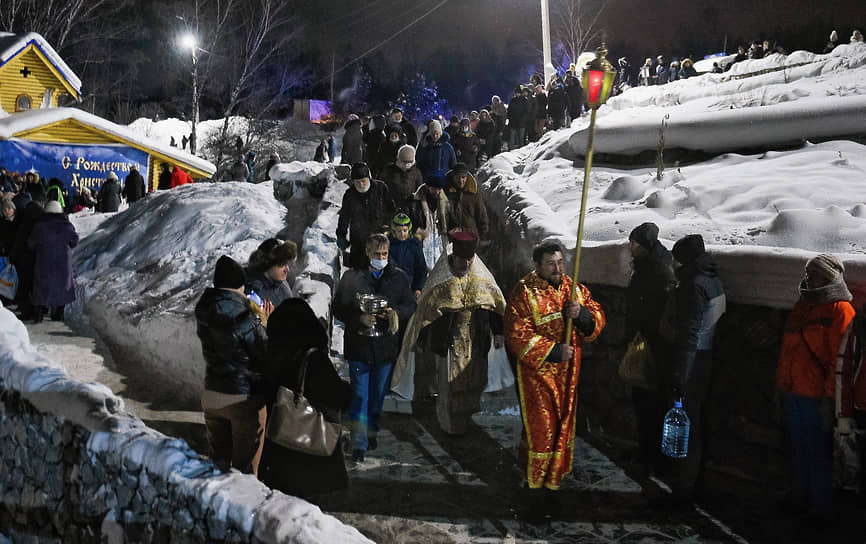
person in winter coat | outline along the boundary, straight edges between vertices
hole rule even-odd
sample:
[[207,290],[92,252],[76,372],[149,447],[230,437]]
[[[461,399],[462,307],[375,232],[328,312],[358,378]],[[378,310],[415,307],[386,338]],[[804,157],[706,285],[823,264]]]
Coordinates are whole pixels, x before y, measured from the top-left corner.
[[29,238],[37,221],[43,213],[44,199],[31,200],[23,209],[17,209],[16,228],[16,237],[9,260],[15,265],[18,274],[19,282],[15,300],[22,321],[32,319],[36,317],[32,301],[31,294],[33,285],[35,258],[33,250],[29,247]]
[[[178,166],[176,164],[173,169],[171,181],[171,188],[173,188],[184,185],[184,184],[193,183],[192,178]],[[243,181],[247,178],[243,178],[238,181]]]
[[449,136],[443,133],[441,125],[438,121],[433,120],[428,124],[429,129],[428,133],[423,139],[416,153],[417,164],[425,178],[432,173],[438,171],[445,172],[451,169],[457,161],[454,149],[451,144]]
[[114,172],[110,172],[107,177],[106,181],[104,181],[98,193],[97,203],[97,209],[103,213],[112,212],[117,212],[119,208],[121,195],[121,187],[117,176]]
[[[334,297],[333,315],[345,324],[344,355],[349,364],[352,395],[349,417],[352,427],[351,440],[353,462],[364,462],[366,451],[377,448],[377,438],[384,397],[389,387],[391,370],[398,354],[403,332],[416,307],[415,298],[405,273],[388,261],[389,253],[389,240],[383,233],[370,234],[365,243],[368,266],[350,270],[341,278]],[[357,294],[375,294],[388,300],[388,308],[377,315],[364,313],[359,306]],[[374,325],[384,335],[375,337],[364,335]]]
[[692,59],[687,58],[682,61],[680,70],[678,76],[679,79],[685,79],[699,75],[694,67]]
[[792,476],[791,503],[812,522],[827,523],[833,520],[833,450],[832,441],[835,406],[836,363],[843,337],[854,317],[855,311],[851,304],[852,296],[844,280],[844,266],[838,258],[829,254],[819,254],[807,262],[804,277],[799,286],[800,297],[788,317],[776,371],[777,384],[784,397],[784,406],[792,447]]
[[838,45],[839,39],[837,31],[834,29],[830,34],[828,43],[825,46],[821,54],[826,54],[832,51]]
[[529,110],[528,100],[524,95],[522,86],[518,86],[515,91],[507,110],[507,121],[509,132],[509,150],[515,150],[524,145],[526,136],[525,125]]
[[282,302],[295,296],[287,280],[290,269],[297,256],[297,245],[291,241],[281,241],[275,238],[269,238],[261,243],[255,251],[250,255],[247,271],[247,280],[244,291],[248,294],[253,291],[275,308],[279,306]]
[[35,323],[41,322],[46,311],[50,313],[52,320],[63,320],[64,309],[65,305],[75,300],[75,295],[71,252],[80,239],[74,227],[64,214],[58,201],[49,201],[45,207],[44,213],[35,222],[27,243],[34,256],[32,301],[35,313]]
[[14,245],[16,234],[17,225],[15,221],[16,215],[16,208],[13,202],[9,199],[4,197],[0,201],[0,256],[9,256]]
[[487,109],[482,109],[479,115],[479,121],[475,132],[479,139],[479,144],[480,148],[479,155],[479,163],[495,155],[494,148],[494,140],[497,130],[496,124]]
[[554,82],[548,96],[547,112],[551,122],[551,129],[556,130],[565,126],[565,117],[568,106],[568,98],[566,90],[558,77]]
[[[626,292],[626,337],[631,340],[638,332],[645,339],[655,362],[668,361],[671,355],[671,347],[661,334],[659,328],[669,294],[673,291],[676,281],[671,265],[673,260],[670,253],[658,239],[658,226],[653,223],[643,223],[632,230],[629,236],[629,250],[632,257],[633,270]],[[650,369],[651,382],[657,387],[650,389],[632,385],[632,396],[638,432],[638,447],[636,459],[646,470],[647,475],[651,474],[660,459],[661,443],[661,422],[667,409],[665,395],[660,394],[658,387],[660,381],[658,367]]]
[[489,244],[489,222],[486,207],[474,176],[463,163],[458,163],[446,174],[445,183],[445,192],[448,199],[447,214],[447,223],[449,232],[464,230],[473,231],[479,238],[481,248]]
[[399,107],[395,107],[390,111],[389,124],[395,124],[399,126],[407,144],[416,147],[418,143],[418,138],[416,129],[412,122],[403,115],[403,110]]
[[335,163],[336,155],[336,140],[332,134],[327,137],[328,151],[328,157],[330,163]]
[[664,58],[662,55],[658,55],[656,59],[655,74],[656,85],[662,85],[668,83],[668,75],[669,75],[664,62]]
[[407,276],[417,299],[426,281],[428,271],[424,257],[421,241],[412,235],[413,225],[410,217],[406,213],[398,212],[394,217],[391,224],[391,232],[389,236],[390,247],[389,252],[389,260],[398,266]]
[[363,161],[363,134],[361,128],[361,123],[359,117],[354,114],[350,114],[347,121],[344,126],[345,131],[342,142],[341,159],[341,164],[345,164],[352,165]]
[[[350,384],[341,379],[329,358],[329,340],[325,329],[305,300],[294,298],[282,303],[268,318],[267,333],[269,338],[264,370],[265,394],[268,406],[272,409],[279,385],[299,393],[302,387],[305,398],[331,422],[339,422],[341,412],[348,410],[352,396]],[[348,477],[341,447],[337,446],[330,456],[317,456],[285,448],[265,438],[259,473],[260,478],[267,486],[312,502],[321,494],[344,489],[348,486]],[[307,365],[303,384],[297,383],[303,362]]]
[[271,169],[275,166],[280,163],[280,159],[279,155],[275,150],[270,155],[265,169],[266,179],[271,179],[270,174]]
[[375,178],[380,179],[385,166],[395,162],[398,150],[404,145],[407,145],[400,125],[389,125],[386,129],[386,140],[381,143],[375,154],[375,161],[370,166],[372,174]]
[[326,155],[327,157],[327,147],[326,140],[322,139],[319,144],[316,148],[314,154],[313,160],[317,162],[326,162],[327,160]]
[[53,177],[49,180],[46,192],[46,201],[56,201],[60,203],[62,209],[66,210],[69,199],[69,193],[62,181],[55,177]]
[[[448,126],[444,128],[444,132],[448,135],[450,141],[453,141],[456,136],[461,132],[460,122],[460,118],[454,114],[451,118]],[[428,131],[429,133],[429,126]]]
[[653,67],[653,62],[651,58],[646,58],[645,63],[641,67],[639,71],[639,81],[641,86],[647,86],[652,85],[652,76],[654,72]]
[[565,86],[568,106],[567,106],[569,118],[572,120],[577,119],[582,114],[583,106],[583,89],[580,80],[571,69],[567,74],[565,80]]
[[402,211],[410,216],[414,226],[424,228],[423,218],[416,215],[414,203],[414,193],[423,183],[423,177],[415,162],[416,149],[407,144],[399,148],[395,161],[385,166],[381,176],[382,181],[387,185],[394,202],[395,210]]
[[461,131],[452,141],[452,147],[454,148],[456,159],[466,165],[470,171],[474,173],[478,165],[478,158],[480,150],[480,141],[477,135],[471,130],[470,121],[467,117],[460,121]]
[[376,161],[377,156],[380,146],[386,139],[385,131],[386,125],[384,115],[378,114],[372,117],[369,128],[363,138],[364,146],[364,160],[369,166]]
[[169,163],[162,163],[162,170],[159,175],[157,189],[160,190],[167,190],[172,188],[172,175]]
[[394,214],[394,204],[388,186],[382,182],[371,178],[368,166],[364,163],[356,163],[352,168],[350,176],[353,185],[344,193],[336,233],[338,247],[342,250],[350,249],[350,265],[357,268],[367,268],[365,244],[370,234],[377,232],[383,233],[388,231],[390,220]]
[[433,269],[436,263],[445,250],[448,242],[448,228],[447,219],[449,202],[445,192],[445,175],[441,172],[435,172],[426,177],[424,184],[420,186],[413,196],[415,203],[414,213],[409,216],[419,216],[423,218],[423,226],[416,224],[415,237],[422,241],[422,247],[428,271]]
[[228,174],[228,178],[224,181],[236,181],[245,182],[249,175],[249,169],[246,164],[238,158],[232,164],[230,168]]
[[213,287],[206,288],[195,307],[197,330],[206,364],[204,390],[201,397],[202,409],[204,413],[211,459],[221,470],[226,471],[233,467],[243,472],[257,475],[263,447],[267,411],[262,391],[264,387],[262,376],[266,359],[267,332],[253,304],[244,294],[245,275],[242,266],[224,254],[217,261],[213,277]]
[[672,82],[678,80],[680,76],[680,62],[677,60],[673,60],[670,65],[668,77],[668,82]]
[[129,204],[131,204],[143,198],[146,193],[145,183],[143,178],[138,171],[137,166],[130,167],[130,173],[126,176],[122,193],[123,196]]
[[535,88],[534,97],[535,111],[534,120],[531,132],[531,139],[536,140],[544,134],[547,125],[548,107],[548,96],[545,91],[543,86],[539,84]]
[[704,446],[704,407],[708,396],[712,371],[712,356],[713,338],[717,323],[726,309],[726,297],[713,259],[705,250],[702,236],[693,233],[678,240],[672,250],[674,270],[678,283],[663,318],[662,334],[674,344],[670,368],[662,372],[661,380],[669,385],[670,396],[668,406],[672,405],[674,399],[683,398],[683,406],[691,422],[687,457],[674,465],[670,485],[674,493],[667,499],[677,504],[684,504],[693,500],[702,467],[702,458]]

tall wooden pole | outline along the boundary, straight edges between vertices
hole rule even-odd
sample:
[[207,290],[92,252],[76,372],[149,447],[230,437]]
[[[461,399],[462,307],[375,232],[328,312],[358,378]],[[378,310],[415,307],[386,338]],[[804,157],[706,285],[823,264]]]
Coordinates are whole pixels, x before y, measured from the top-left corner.
[[[584,227],[586,205],[593,154],[594,132],[597,108],[592,108],[588,133],[587,151],[586,153],[583,184],[578,229],[574,260],[573,281],[573,285],[570,300],[575,303],[577,297],[579,268]],[[572,325],[572,320],[566,318],[565,343],[570,345],[571,341]]]

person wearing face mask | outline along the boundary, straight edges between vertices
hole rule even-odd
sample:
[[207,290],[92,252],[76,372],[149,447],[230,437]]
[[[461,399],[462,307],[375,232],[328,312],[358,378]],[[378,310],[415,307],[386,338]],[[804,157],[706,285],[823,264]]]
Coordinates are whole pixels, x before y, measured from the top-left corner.
[[827,525],[833,521],[833,423],[835,412],[836,363],[842,341],[854,318],[855,310],[851,304],[852,296],[844,280],[844,264],[836,257],[829,254],[820,254],[807,261],[804,277],[799,286],[800,296],[787,319],[776,371],[777,386],[784,396],[784,408],[792,446],[792,481],[790,501],[792,509],[800,516],[805,515],[808,522],[818,525]]
[[[465,435],[471,425],[471,415],[480,410],[480,398],[488,381],[488,357],[492,335],[494,346],[498,349],[504,345],[502,318],[505,307],[505,300],[493,276],[475,253],[479,240],[473,232],[458,232],[453,236],[452,253],[437,263],[418,301],[418,308],[409,323],[391,381],[392,389],[403,398],[413,399],[416,382],[421,396],[431,393],[436,394],[436,414],[442,431],[454,435]],[[409,355],[415,351],[414,373],[408,366]]]
[[470,121],[467,117],[460,121],[460,131],[456,137],[452,140],[456,158],[465,165],[470,171],[474,173],[477,167],[479,151],[480,151],[480,142],[479,138],[471,128]]
[[[367,451],[376,449],[382,406],[390,381],[390,377],[399,349],[403,331],[416,307],[415,297],[405,273],[389,261],[389,240],[383,233],[373,233],[365,241],[365,255],[367,262],[364,267],[350,270],[340,279],[334,296],[333,315],[345,325],[344,355],[349,364],[352,395],[349,411],[351,438],[352,460],[357,463],[363,462]],[[388,304],[386,309],[375,315],[363,313],[356,297],[360,294],[373,294],[385,298]],[[365,334],[374,325],[382,336],[369,336]]]
[[396,160],[398,150],[407,143],[399,125],[389,125],[386,130],[386,138],[380,145],[375,155],[375,161],[369,165],[374,176],[380,179],[385,166],[392,163]]
[[394,205],[388,186],[382,182],[371,178],[370,170],[365,163],[357,163],[352,166],[350,177],[352,185],[344,194],[338,220],[336,235],[338,247],[342,250],[350,249],[349,266],[366,268],[365,241],[370,234],[376,232],[382,233],[388,232],[390,221],[395,212]]
[[[426,228],[426,223],[418,205],[414,198],[414,194],[423,183],[423,178],[420,170],[416,165],[415,161],[416,149],[407,143],[399,148],[394,161],[384,167],[381,178],[388,187],[397,210],[401,210],[409,215],[415,228]],[[410,235],[415,234],[411,231]]]
[[389,124],[399,125],[405,137],[405,143],[414,147],[416,147],[418,143],[417,131],[411,121],[405,117],[402,110],[399,106],[396,106],[390,111]]
[[275,238],[269,238],[260,244],[256,250],[250,255],[247,270],[247,279],[245,291],[248,295],[253,290],[265,301],[269,302],[274,309],[284,301],[295,296],[287,280],[291,267],[297,256],[297,245],[291,241],[281,241]]

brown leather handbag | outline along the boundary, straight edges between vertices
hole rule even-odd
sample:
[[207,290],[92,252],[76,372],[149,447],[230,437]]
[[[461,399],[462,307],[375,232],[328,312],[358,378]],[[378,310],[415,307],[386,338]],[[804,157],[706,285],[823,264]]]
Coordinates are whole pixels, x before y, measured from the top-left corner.
[[304,395],[304,386],[307,367],[310,356],[317,348],[312,348],[306,352],[300,365],[297,383],[298,392],[282,386],[278,388],[276,399],[269,417],[266,432],[266,438],[283,447],[315,456],[328,456],[333,453],[339,441],[341,430],[341,424],[328,421],[323,413],[311,405]]

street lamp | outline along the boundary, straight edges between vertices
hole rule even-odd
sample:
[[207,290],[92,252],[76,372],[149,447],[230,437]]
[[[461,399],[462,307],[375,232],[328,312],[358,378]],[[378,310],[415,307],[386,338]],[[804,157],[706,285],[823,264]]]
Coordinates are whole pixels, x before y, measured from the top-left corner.
[[[593,153],[594,132],[597,109],[606,102],[609,97],[616,71],[606,58],[607,50],[603,41],[601,46],[596,51],[596,57],[586,65],[582,73],[582,81],[586,104],[591,110],[584,173],[580,213],[574,262],[573,285],[571,296],[572,301],[576,300],[578,278],[587,196]],[[570,344],[572,321],[568,318],[566,325],[565,341]]]
[[195,36],[189,32],[180,37],[180,43],[182,47],[191,51],[192,57],[192,89],[193,93],[192,100],[192,106],[193,110],[191,126],[190,142],[190,153],[196,154],[196,126],[199,120],[197,60],[197,52],[199,48]]

